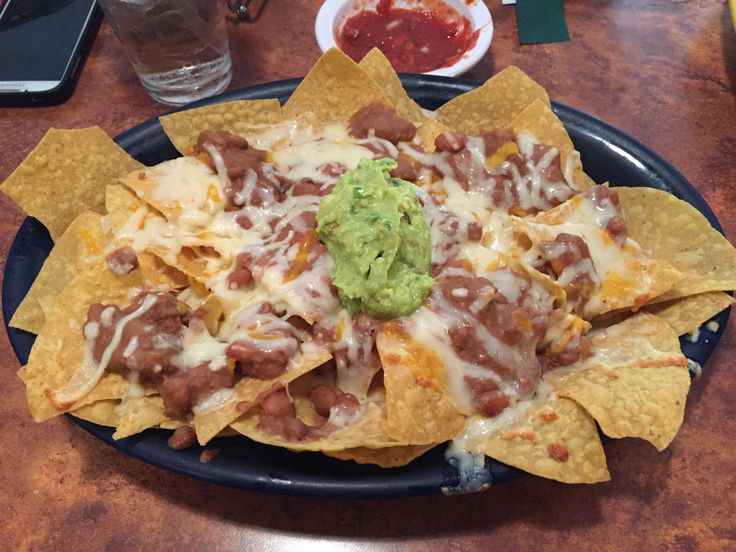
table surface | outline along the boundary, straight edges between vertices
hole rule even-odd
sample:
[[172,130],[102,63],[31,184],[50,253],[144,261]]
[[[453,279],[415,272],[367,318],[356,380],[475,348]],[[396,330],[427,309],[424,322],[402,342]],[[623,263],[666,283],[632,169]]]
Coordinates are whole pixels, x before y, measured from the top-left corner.
[[[735,424],[732,396],[736,378],[730,361],[736,352],[733,323],[690,392],[684,425],[674,443],[660,455],[650,444],[632,439],[612,442],[605,447],[613,481],[595,486],[569,486],[530,476],[475,495],[371,501],[316,501],[235,491],[176,476],[117,452],[85,433],[62,416],[37,426],[28,414],[22,382],[15,376],[18,365],[4,333],[0,338],[1,425],[5,444],[0,469],[0,548],[51,550],[75,549],[204,548],[261,550],[320,549],[376,550],[405,549],[555,548],[674,550],[719,550],[736,548]],[[676,166],[701,191],[732,238],[736,223],[736,39],[725,0],[569,0],[565,3],[571,42],[557,44],[518,46],[514,8],[489,1],[496,27],[491,51],[467,77],[481,81],[510,64],[518,65],[543,85],[554,99],[600,117],[646,143]],[[98,124],[111,136],[167,109],[147,97],[108,26],[103,24],[73,96],[63,105],[29,109],[0,109],[0,180],[9,175],[49,127],[74,128]],[[312,26],[319,4],[316,0],[268,1],[256,23],[229,25],[235,75],[230,89],[305,74],[319,55]],[[24,214],[3,195],[0,199],[0,260],[1,266]]]

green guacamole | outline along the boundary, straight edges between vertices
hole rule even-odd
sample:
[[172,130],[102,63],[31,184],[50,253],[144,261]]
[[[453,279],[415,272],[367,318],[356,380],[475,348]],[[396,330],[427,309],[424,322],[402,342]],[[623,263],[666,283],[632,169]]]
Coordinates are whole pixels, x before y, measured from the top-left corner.
[[364,159],[359,162],[358,167],[343,174],[330,194],[322,198],[317,217],[317,230],[335,263],[334,280],[342,303],[350,313],[364,312],[376,318],[387,319],[408,315],[418,308],[431,289],[433,281],[429,274],[431,247],[429,228],[411,183],[389,176],[388,172],[396,167],[396,162],[390,159],[372,160]]

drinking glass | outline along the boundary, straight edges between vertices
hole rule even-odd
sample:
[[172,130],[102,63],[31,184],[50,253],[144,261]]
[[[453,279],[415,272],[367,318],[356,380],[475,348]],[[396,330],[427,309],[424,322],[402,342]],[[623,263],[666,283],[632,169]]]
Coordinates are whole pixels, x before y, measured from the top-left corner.
[[180,105],[219,93],[229,84],[232,77],[232,67],[225,21],[225,2],[218,0],[98,0],[109,22],[124,48],[143,85],[151,97],[160,102],[171,105]]

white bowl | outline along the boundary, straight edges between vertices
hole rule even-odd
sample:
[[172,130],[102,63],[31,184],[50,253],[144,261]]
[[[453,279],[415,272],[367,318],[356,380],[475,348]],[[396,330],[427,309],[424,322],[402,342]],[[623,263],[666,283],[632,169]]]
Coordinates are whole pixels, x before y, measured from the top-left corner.
[[[425,73],[430,75],[449,76],[455,76],[460,75],[468,71],[478,63],[489,49],[493,33],[493,24],[490,12],[482,0],[441,0],[465,17],[471,22],[472,32],[478,31],[478,37],[473,47],[467,50],[454,64]],[[320,48],[324,52],[337,46],[335,36],[347,19],[359,11],[373,8],[377,5],[379,0],[326,0],[319,11],[315,23],[315,35]],[[420,0],[396,0],[394,4],[397,8],[422,6]]]

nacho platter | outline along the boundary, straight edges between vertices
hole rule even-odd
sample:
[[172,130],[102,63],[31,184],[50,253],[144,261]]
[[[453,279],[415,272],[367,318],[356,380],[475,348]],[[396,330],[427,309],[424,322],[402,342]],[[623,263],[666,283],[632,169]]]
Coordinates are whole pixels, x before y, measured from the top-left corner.
[[[192,465],[179,469],[216,482],[223,482],[251,488],[262,486],[284,492],[342,495],[415,494],[438,491],[441,486],[452,486],[452,470],[444,466],[436,451],[431,452],[408,466],[397,470],[379,470],[371,468],[360,468],[356,470],[357,478],[352,482],[345,472],[354,469],[343,465],[339,468],[334,467],[337,463],[330,460],[318,460],[308,459],[303,453],[294,458],[295,466],[313,468],[315,462],[322,462],[329,467],[329,473],[340,473],[342,477],[335,477],[331,485],[325,481],[326,487],[320,491],[314,485],[314,470],[306,473],[283,471],[268,484],[268,478],[264,479],[263,465],[259,463],[241,473],[234,472],[228,475],[235,480],[228,481],[215,466],[222,466],[225,461],[224,456],[228,449],[224,449],[219,460],[213,464]],[[166,150],[165,139],[158,129],[155,122],[149,122],[132,135],[130,146],[134,155],[150,164],[170,156],[173,152]],[[129,450],[160,465],[171,464],[182,465],[186,451],[177,453],[176,461],[166,458],[165,450],[156,454],[149,450],[142,452],[140,448],[141,444],[151,439],[149,434],[127,440],[131,443],[118,442],[118,446]],[[657,185],[661,178],[665,177],[675,190],[686,196],[691,190],[686,183],[679,185],[676,172],[673,179],[671,168],[655,159],[649,166],[659,171],[653,179],[650,173],[649,180],[639,181],[645,184]],[[576,131],[573,118],[580,117],[573,111],[568,111],[573,124],[565,118],[565,109],[558,106],[558,111],[562,116],[564,122],[568,123],[568,130],[577,144],[578,140],[586,138],[585,129]],[[285,94],[294,86],[294,82],[277,85],[268,91],[264,89],[242,93],[246,97],[254,97],[247,94],[263,94],[269,96]],[[135,148],[140,146],[140,136],[150,137],[158,133],[159,146],[135,153]],[[426,95],[429,88],[436,87],[438,92],[443,93],[447,90],[439,83],[434,83],[429,79],[420,79],[421,83],[417,82],[417,92],[421,84],[422,93]],[[619,139],[609,142],[620,148],[634,150],[640,147],[635,143]],[[490,466],[499,479],[508,473],[495,464]],[[365,485],[366,480],[373,480],[375,490],[371,491],[366,490]],[[583,118],[588,126],[596,127],[596,121]],[[13,301],[5,301],[6,309],[10,310],[14,308]],[[717,332],[709,338],[712,345],[721,332]],[[594,173],[597,181],[613,174],[609,173],[599,176]],[[624,171],[631,169],[619,160],[618,162]],[[6,298],[10,293],[8,289],[8,279],[6,279],[5,292]],[[408,89],[412,92],[412,79],[407,79]],[[611,132],[604,125],[600,125],[602,133]],[[365,479],[361,479],[360,472],[370,475]],[[603,153],[588,150],[587,155]],[[397,479],[405,484],[395,487]],[[428,107],[437,107],[429,103],[423,103]],[[586,156],[586,150],[581,147],[582,154]],[[269,473],[273,474],[274,470],[269,468]],[[125,146],[125,136],[121,142]],[[16,339],[12,341],[16,347]],[[383,486],[381,480],[386,482]]]

